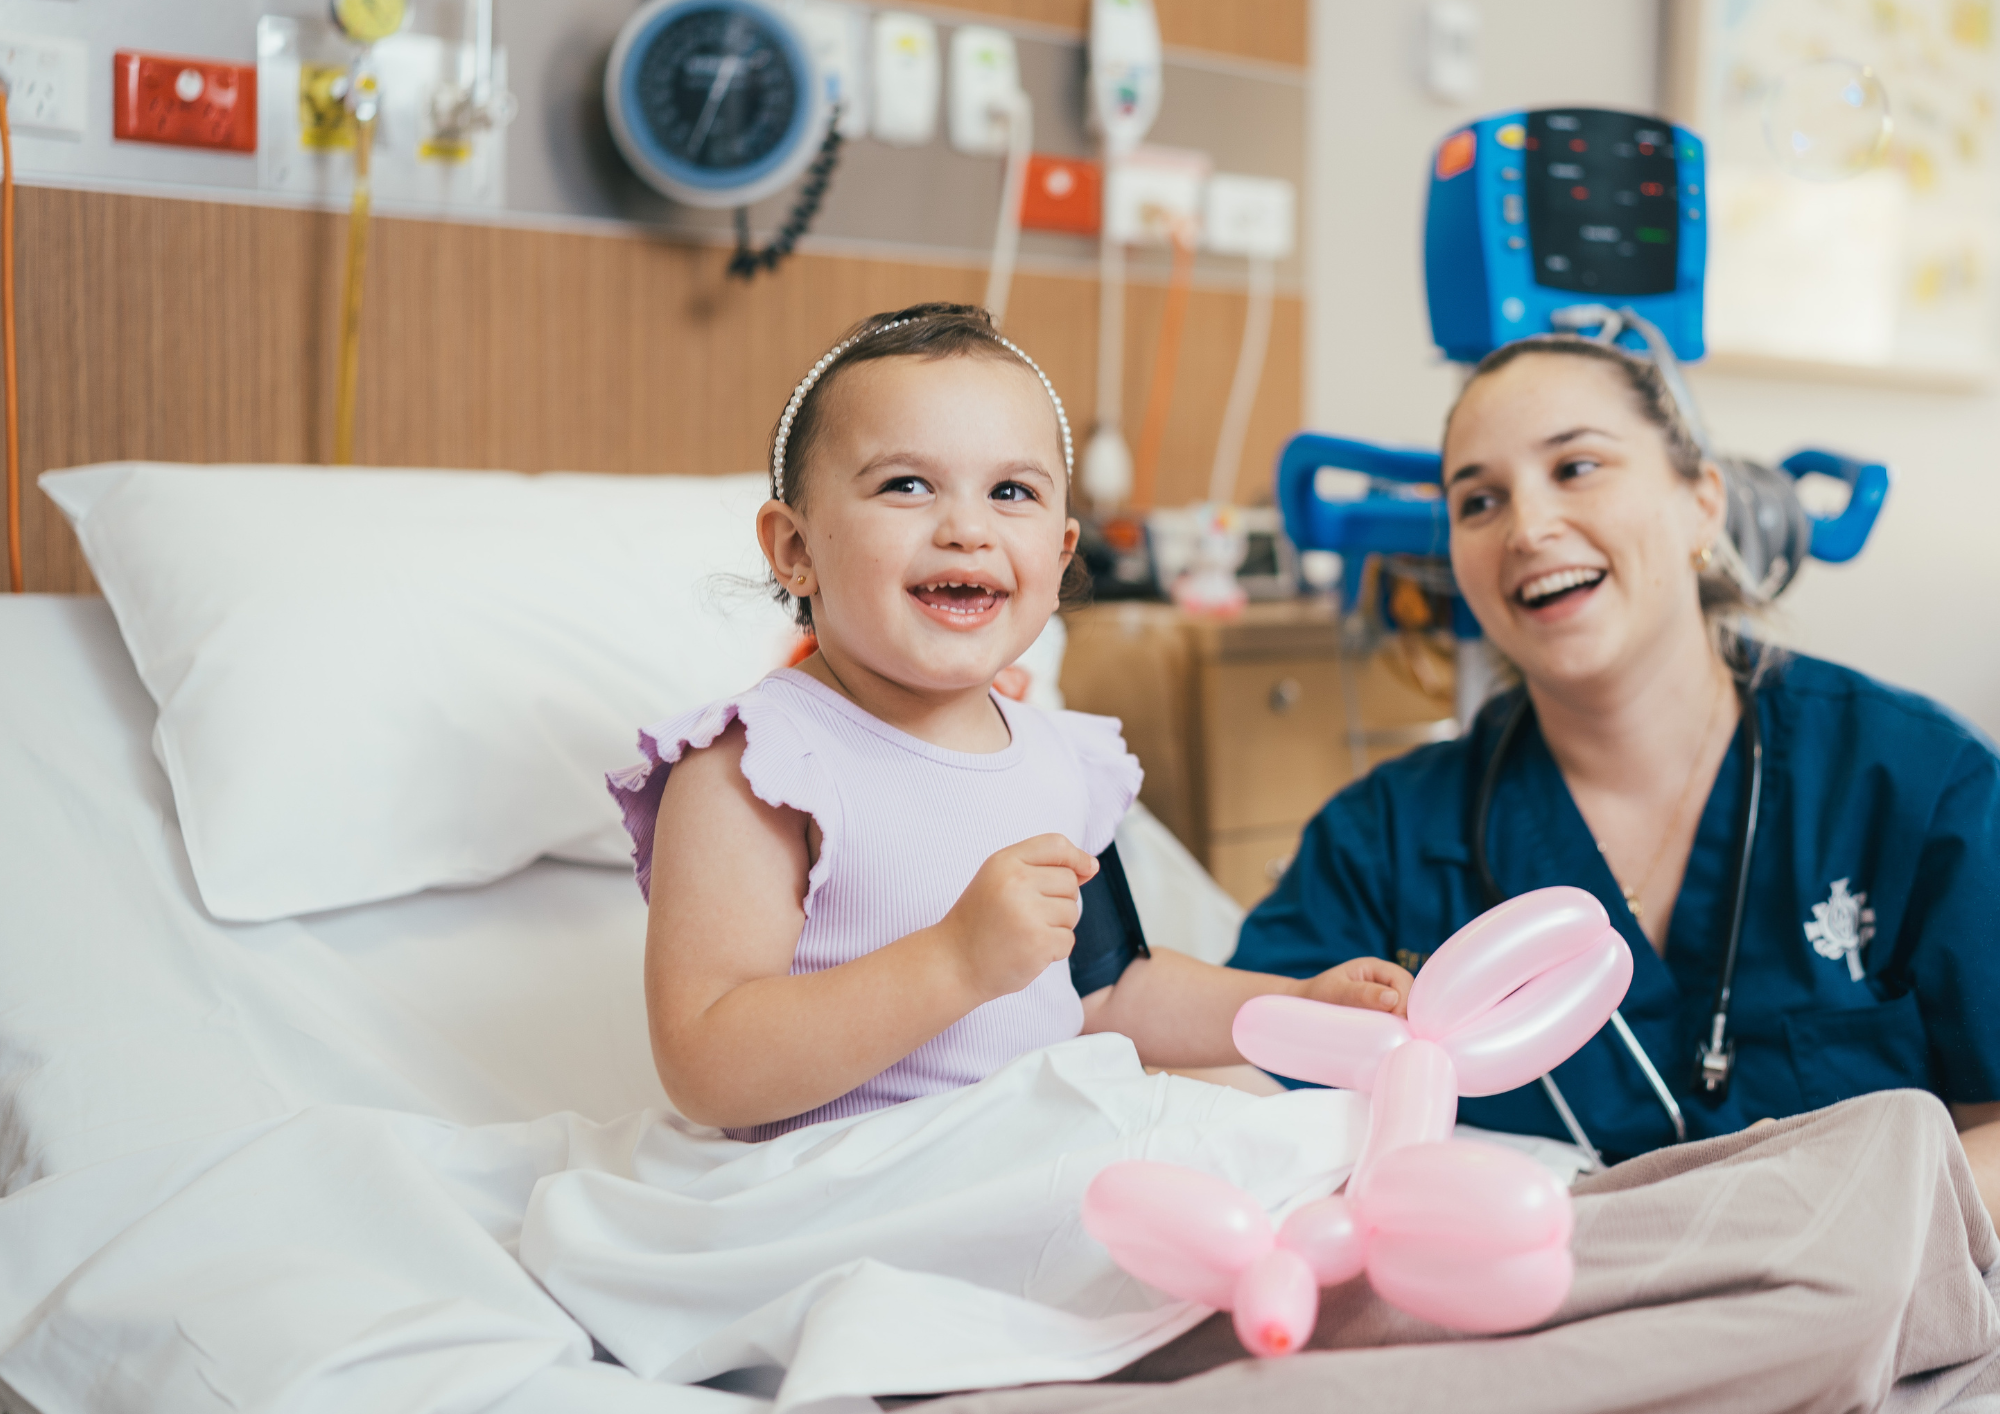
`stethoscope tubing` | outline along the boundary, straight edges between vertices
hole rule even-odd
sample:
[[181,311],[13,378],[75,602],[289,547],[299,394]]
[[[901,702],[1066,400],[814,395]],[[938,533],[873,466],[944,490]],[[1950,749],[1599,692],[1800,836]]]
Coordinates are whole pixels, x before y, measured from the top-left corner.
[[[1722,1083],[1725,1087],[1732,1060],[1727,1049],[1728,1017],[1746,907],[1750,869],[1760,812],[1763,765],[1761,730],[1754,691],[1740,683],[1743,729],[1748,741],[1748,789],[1737,848],[1734,888],[1726,952],[1711,1017],[1706,1053],[1723,1056]],[[1487,846],[1488,823],[1500,772],[1532,705],[1525,690],[1509,714],[1483,774],[1474,809],[1472,836],[1472,861],[1486,907],[1492,908],[1507,899],[1491,870]],[[1670,1120],[1677,1143],[1687,1139],[1686,1114],[1619,1010],[1614,1009],[1609,1022]],[[1602,1168],[1602,1158],[1551,1073],[1540,1081],[1566,1130],[1594,1167]]]

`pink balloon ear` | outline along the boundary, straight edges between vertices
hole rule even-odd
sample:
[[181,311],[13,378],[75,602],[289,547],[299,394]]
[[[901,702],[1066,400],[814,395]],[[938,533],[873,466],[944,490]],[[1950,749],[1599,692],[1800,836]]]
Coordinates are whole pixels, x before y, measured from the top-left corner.
[[1286,1248],[1274,1248],[1245,1270],[1237,1285],[1233,1303],[1233,1323],[1241,1343],[1253,1354],[1266,1358],[1293,1354],[1304,1347],[1312,1335],[1318,1312],[1319,1288],[1304,1258]]
[[1238,1010],[1231,1030],[1238,1051],[1251,1063],[1275,1074],[1338,1088],[1366,1091],[1373,1087],[1376,1070],[1385,1055],[1411,1038],[1409,1028],[1400,1018],[1384,1013],[1275,994],[1253,997]]
[[1540,975],[1441,1042],[1457,1067],[1459,1094],[1470,1097],[1498,1094],[1529,1083],[1575,1053],[1604,1026],[1629,988],[1633,965],[1630,949],[1621,935],[1606,927],[1588,951]]
[[1106,1166],[1088,1186],[1081,1209],[1084,1227],[1128,1274],[1171,1295],[1219,1309],[1231,1308],[1240,1272],[1271,1250],[1275,1242],[1267,1215],[1254,1200],[1224,1180],[1191,1169],[1149,1161],[1127,1161]]
[[1580,955],[1610,926],[1603,906],[1590,892],[1561,885],[1524,893],[1483,913],[1446,940],[1425,963],[1409,996],[1407,1011],[1412,1034],[1438,1041],[1467,1025],[1535,977]]

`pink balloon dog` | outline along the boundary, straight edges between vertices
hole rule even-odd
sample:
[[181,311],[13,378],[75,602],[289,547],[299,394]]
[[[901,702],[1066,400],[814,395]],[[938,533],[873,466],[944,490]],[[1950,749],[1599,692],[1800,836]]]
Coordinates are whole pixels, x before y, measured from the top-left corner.
[[1239,1010],[1232,1033],[1243,1056],[1277,1074],[1371,1093],[1369,1130],[1347,1190],[1296,1210],[1276,1233],[1258,1203],[1222,1179],[1171,1165],[1136,1160],[1107,1166],[1090,1185],[1083,1204],[1083,1223],[1128,1273],[1173,1295],[1232,1312],[1238,1337],[1253,1354],[1275,1357],[1303,1347],[1317,1318],[1319,1290],[1366,1272],[1377,1294],[1404,1311],[1460,1331],[1489,1334],[1534,1326],[1557,1310],[1572,1283],[1568,1192],[1541,1166],[1514,1150],[1450,1139],[1460,1095],[1489,1096],[1529,1083],[1571,1055],[1604,1025],[1630,985],[1632,956],[1595,897],[1580,889],[1561,887],[1527,893],[1486,912],[1448,939],[1423,967],[1407,1002],[1408,1019],[1285,996],[1256,997]]

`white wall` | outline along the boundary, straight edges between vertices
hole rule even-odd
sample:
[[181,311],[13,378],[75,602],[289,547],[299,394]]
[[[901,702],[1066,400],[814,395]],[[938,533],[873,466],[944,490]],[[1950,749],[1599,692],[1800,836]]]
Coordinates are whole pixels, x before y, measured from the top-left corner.
[[[1482,0],[1482,88],[1473,106],[1458,109],[1430,99],[1420,83],[1421,0],[1314,0],[1310,158],[1313,241],[1309,254],[1308,419],[1316,429],[1432,445],[1458,378],[1430,346],[1421,275],[1421,225],[1429,152],[1457,122],[1509,106],[1585,103],[1624,108],[1656,107],[1660,16],[1654,0]],[[2000,407],[2000,393],[1948,394],[1703,371],[1691,379],[1715,438],[1729,450],[1770,459],[1810,444],[1888,460],[1899,476],[1868,550],[1845,568],[1812,563],[1781,603],[1772,631],[1800,648],[1934,696],[2000,737]]]

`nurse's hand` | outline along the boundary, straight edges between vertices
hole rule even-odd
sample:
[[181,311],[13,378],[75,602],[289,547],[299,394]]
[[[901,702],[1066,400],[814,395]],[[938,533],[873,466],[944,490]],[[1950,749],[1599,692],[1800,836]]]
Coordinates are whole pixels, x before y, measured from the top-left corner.
[[1350,960],[1294,985],[1294,994],[1319,1002],[1387,1012],[1400,1016],[1406,1015],[1407,998],[1414,980],[1411,974],[1396,964],[1375,957],[1363,957]]

